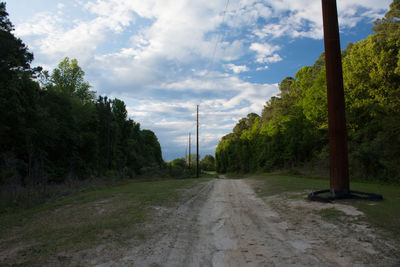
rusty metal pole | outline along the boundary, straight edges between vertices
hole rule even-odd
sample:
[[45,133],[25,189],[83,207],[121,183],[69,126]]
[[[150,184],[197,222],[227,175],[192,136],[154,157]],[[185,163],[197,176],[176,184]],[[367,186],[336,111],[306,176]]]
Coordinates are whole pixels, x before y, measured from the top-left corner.
[[348,156],[347,143],[346,123],[345,118],[345,107],[343,81],[341,55],[338,20],[336,0],[322,0],[323,25],[324,31],[325,58],[326,64],[326,76],[328,100],[328,123],[329,133],[330,155],[330,189],[332,194],[339,197],[348,195],[350,191],[349,184]]
[[196,177],[199,178],[199,119],[198,115],[199,105],[197,105],[197,136],[196,134],[197,140],[197,153],[196,164],[197,162],[196,171]]

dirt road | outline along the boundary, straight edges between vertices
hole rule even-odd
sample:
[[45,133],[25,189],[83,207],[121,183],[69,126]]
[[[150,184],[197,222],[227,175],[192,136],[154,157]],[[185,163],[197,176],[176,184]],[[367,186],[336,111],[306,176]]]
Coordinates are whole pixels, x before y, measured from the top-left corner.
[[118,248],[100,247],[90,253],[91,257],[78,260],[81,264],[105,266],[311,266],[358,266],[371,265],[388,266],[397,264],[396,256],[399,250],[388,242],[382,240],[366,225],[359,222],[358,217],[363,214],[350,206],[338,205],[333,206],[348,215],[348,220],[335,223],[325,221],[313,211],[318,210],[317,206],[305,199],[272,197],[264,199],[257,197],[254,191],[255,183],[247,180],[215,179],[204,183],[187,193],[186,201],[179,206],[169,209],[158,207],[153,207],[156,220],[152,225],[147,225],[145,229],[157,229],[144,242]]

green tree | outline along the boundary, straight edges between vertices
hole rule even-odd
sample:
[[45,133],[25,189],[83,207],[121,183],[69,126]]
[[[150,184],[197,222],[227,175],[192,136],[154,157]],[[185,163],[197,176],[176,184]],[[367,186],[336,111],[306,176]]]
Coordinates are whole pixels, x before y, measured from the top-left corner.
[[[354,44],[349,44],[342,54],[349,147],[350,171],[352,176],[400,182],[400,159],[398,155],[400,148],[400,7],[400,0],[394,0],[384,18],[377,20],[374,29],[375,33]],[[306,66],[297,71],[294,78],[287,77],[279,84],[280,94],[269,99],[263,109],[260,118],[255,117],[254,122],[248,118],[241,118],[231,133],[223,137],[216,148],[216,167],[218,172],[268,171],[275,168],[285,168],[301,165],[309,161],[321,166],[326,166],[328,159],[327,96],[324,52],[312,66]]]
[[8,18],[8,14],[6,10],[6,5],[3,1],[0,4],[0,67],[0,73],[1,81],[4,82],[13,78],[17,74],[21,75],[24,72],[32,72],[30,65],[33,59],[33,54],[28,51],[28,49],[21,39],[14,36],[12,32],[14,28],[12,24]]
[[375,22],[374,34],[348,48],[348,53],[343,62],[345,91],[346,95],[348,130],[350,139],[349,147],[351,173],[359,177],[378,177],[384,180],[400,180],[399,158],[396,154],[400,149],[400,124],[398,119],[400,115],[400,73],[399,69],[400,55],[400,2],[394,0],[385,16]]
[[202,170],[209,171],[214,171],[215,169],[215,160],[213,156],[211,155],[205,155],[203,159],[200,162],[200,166]]
[[25,176],[31,176],[38,148],[37,149],[38,133],[37,128],[40,118],[38,111],[37,100],[39,96],[39,85],[31,80],[40,70],[40,68],[31,68],[30,65],[33,59],[33,54],[29,52],[22,40],[14,36],[13,32],[13,26],[8,17],[5,2],[0,3],[0,109],[1,113],[0,120],[0,183],[12,183],[18,185],[23,185]]
[[54,85],[54,90],[61,92],[67,95],[74,96],[81,100],[85,102],[93,101],[95,96],[95,92],[90,90],[90,84],[84,80],[85,73],[78,64],[78,61],[75,59],[70,60],[67,56],[63,61],[59,63],[58,68],[54,69],[51,76],[51,80]]
[[94,101],[95,92],[90,90],[90,85],[84,78],[84,73],[76,59],[65,58],[51,74],[47,71],[41,72],[41,68],[31,68],[30,64],[33,59],[33,54],[29,52],[21,40],[13,35],[13,27],[8,18],[4,3],[0,3],[0,151],[0,186],[20,186],[67,182],[73,179],[83,179],[91,175],[99,176],[103,174],[121,177],[132,177],[149,169],[161,168],[163,164],[160,144],[152,130],[140,130],[140,124],[128,118],[125,103],[118,99],[111,100],[106,97],[99,96],[98,101]]

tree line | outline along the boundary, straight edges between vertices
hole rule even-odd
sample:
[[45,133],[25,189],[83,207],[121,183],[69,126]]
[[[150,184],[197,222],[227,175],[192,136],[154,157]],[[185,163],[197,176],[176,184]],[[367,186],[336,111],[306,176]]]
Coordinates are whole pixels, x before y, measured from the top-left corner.
[[106,96],[96,96],[90,85],[84,78],[85,73],[78,64],[77,60],[66,58],[50,73],[39,67],[34,68],[30,66],[34,57],[22,40],[13,35],[13,26],[8,18],[5,3],[0,3],[0,168],[0,186],[21,186],[57,183],[99,175],[132,177],[152,168],[159,168],[163,163],[160,145],[153,131],[140,129],[140,124],[127,117],[127,111],[124,102],[118,99],[111,99]]
[[[197,160],[196,162],[197,156],[196,154],[191,154],[186,156],[186,158],[177,158],[168,163],[167,166],[169,171],[169,175],[173,177],[181,178],[196,177]],[[199,172],[210,172],[215,171],[215,159],[212,155],[206,154],[199,162]],[[189,162],[189,157],[190,159],[190,165]]]
[[[373,34],[356,43],[350,43],[342,53],[344,83],[350,171],[352,177],[394,182],[400,182],[400,11],[400,0],[394,0],[384,18],[374,21]],[[253,172],[302,166],[306,163],[310,166],[328,166],[329,154],[326,78],[324,52],[312,66],[306,66],[297,71],[294,77],[288,77],[282,80],[279,86],[280,93],[267,101],[260,115],[252,113],[239,120],[232,132],[221,139],[216,149],[216,167],[218,172]]]

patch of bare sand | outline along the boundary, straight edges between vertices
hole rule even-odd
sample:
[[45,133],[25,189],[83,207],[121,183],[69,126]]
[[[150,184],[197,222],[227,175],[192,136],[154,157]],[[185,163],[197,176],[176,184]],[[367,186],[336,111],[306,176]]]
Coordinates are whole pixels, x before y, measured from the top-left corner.
[[391,266],[398,262],[399,250],[389,242],[380,238],[369,225],[361,222],[362,213],[352,207],[343,204],[323,207],[327,208],[337,208],[346,214],[346,218],[336,221],[327,221],[315,212],[321,209],[320,204],[281,195],[262,199],[256,196],[250,180],[213,179],[185,192],[185,200],[174,208],[152,207],[154,220],[143,225],[141,229],[146,236],[143,240],[131,240],[123,244],[107,243],[85,252],[78,257],[74,257],[72,264],[104,266],[305,266]]
[[338,203],[322,203],[314,201],[302,200],[296,200],[298,201],[292,200],[294,201],[288,201],[288,205],[293,208],[296,209],[305,209],[311,211],[318,211],[326,209],[331,209],[333,208],[340,211],[349,216],[360,216],[364,215],[364,213],[356,209],[355,207]]
[[[390,240],[383,238],[381,232],[376,230],[363,219],[364,214],[353,206],[340,203],[323,203],[306,200],[307,191],[295,196],[292,194],[281,194],[264,198],[265,203],[271,205],[283,220],[282,228],[288,232],[292,232],[313,244],[308,253],[325,259],[327,263],[322,265],[334,266],[336,265],[343,266],[397,266],[400,261],[400,250],[395,240]],[[342,212],[342,216],[331,218],[325,218],[318,212],[330,209],[335,209]]]

